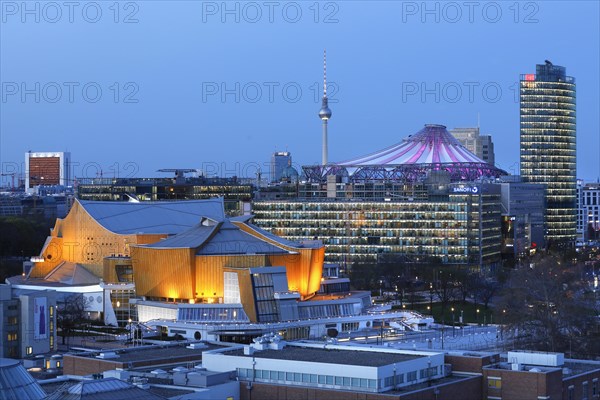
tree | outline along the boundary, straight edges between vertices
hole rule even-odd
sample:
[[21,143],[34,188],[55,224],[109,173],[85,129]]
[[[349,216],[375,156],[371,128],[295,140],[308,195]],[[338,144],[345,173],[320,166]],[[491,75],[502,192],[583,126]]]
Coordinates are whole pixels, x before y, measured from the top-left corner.
[[439,266],[432,266],[433,270],[431,286],[431,290],[440,302],[443,316],[445,315],[445,311],[449,303],[455,299],[457,292],[457,288],[456,275],[454,274],[455,268]]
[[473,290],[477,300],[478,298],[483,304],[486,310],[488,308],[489,304],[495,295],[500,291],[501,285],[499,281],[493,277],[478,276],[475,280]]
[[49,226],[47,222],[42,219],[18,217],[0,217],[0,257],[17,256],[28,256],[39,254],[49,231]]
[[479,274],[476,273],[467,268],[457,268],[454,272],[456,279],[457,285],[456,287],[457,295],[463,303],[466,303],[467,299],[470,295],[474,294],[479,280]]
[[371,264],[353,263],[351,268],[349,272],[350,281],[353,288],[360,290],[371,290],[375,287],[373,283],[376,278],[376,266]]
[[503,315],[503,321],[515,334],[519,347],[545,351],[569,352],[569,356],[576,352],[581,356],[589,355],[590,346],[598,340],[591,340],[588,336],[590,332],[597,332],[598,320],[594,299],[587,294],[586,283],[581,278],[581,265],[561,262],[560,257],[549,255],[542,255],[533,259],[531,265],[512,272],[507,285],[498,302],[498,308],[506,311]]
[[73,294],[64,298],[63,301],[57,304],[57,325],[60,329],[62,333],[62,344],[65,344],[66,338],[71,336],[74,331],[86,323],[87,321],[86,307],[88,302],[87,298],[80,294]]

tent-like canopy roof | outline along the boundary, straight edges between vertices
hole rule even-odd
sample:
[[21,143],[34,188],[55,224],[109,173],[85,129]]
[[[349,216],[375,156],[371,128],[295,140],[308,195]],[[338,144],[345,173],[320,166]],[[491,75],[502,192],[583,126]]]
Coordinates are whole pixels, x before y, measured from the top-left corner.
[[445,171],[449,173],[451,181],[472,181],[484,177],[495,178],[508,173],[484,161],[471,152],[449,133],[444,125],[428,124],[416,134],[407,137],[400,142],[384,149],[367,155],[341,162],[324,165],[304,166],[303,171],[307,180],[314,182],[323,182],[327,176],[333,175],[347,177],[353,182],[376,181],[388,181],[413,182],[422,180],[432,171]]
[[389,166],[411,164],[452,163],[485,163],[485,161],[479,158],[468,150],[455,138],[447,131],[445,126],[428,124],[421,130],[415,134],[409,136],[399,143],[393,145],[384,149],[365,156],[338,163],[337,164],[341,166],[368,166],[366,165]]

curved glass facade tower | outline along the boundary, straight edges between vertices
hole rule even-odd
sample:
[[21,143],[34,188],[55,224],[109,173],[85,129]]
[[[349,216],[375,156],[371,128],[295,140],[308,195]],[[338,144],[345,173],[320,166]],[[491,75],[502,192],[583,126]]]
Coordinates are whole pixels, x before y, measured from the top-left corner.
[[521,175],[524,181],[534,183],[542,183],[547,185],[546,198],[546,244],[551,247],[564,243],[574,243],[576,237],[577,215],[576,199],[577,193],[576,170],[576,92],[575,79],[566,75],[566,68],[548,62],[536,66],[536,74],[523,74],[520,79],[520,165]]

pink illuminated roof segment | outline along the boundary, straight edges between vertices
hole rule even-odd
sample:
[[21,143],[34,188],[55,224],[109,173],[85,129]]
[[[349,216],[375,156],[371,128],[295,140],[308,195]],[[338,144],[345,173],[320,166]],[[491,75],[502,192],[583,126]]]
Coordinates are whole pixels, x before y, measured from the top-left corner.
[[338,163],[336,164],[340,166],[386,166],[441,163],[487,163],[468,150],[455,138],[447,131],[445,126],[429,124],[417,133],[406,138],[401,142],[379,151],[362,157]]

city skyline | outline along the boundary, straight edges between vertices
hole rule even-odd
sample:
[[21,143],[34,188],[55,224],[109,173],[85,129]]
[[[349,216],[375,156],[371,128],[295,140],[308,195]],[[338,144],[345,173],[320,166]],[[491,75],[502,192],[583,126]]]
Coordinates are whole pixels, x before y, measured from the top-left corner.
[[[445,124],[448,128],[480,126],[482,134],[492,134],[498,166],[513,174],[519,171],[519,120],[518,81],[521,73],[534,73],[533,66],[547,59],[566,68],[578,81],[578,178],[591,182],[599,178],[599,103],[598,4],[585,2],[565,3],[560,2],[500,4],[500,17],[494,17],[492,3],[479,3],[475,10],[459,9],[461,17],[443,3],[432,3],[426,11],[419,2],[381,3],[365,8],[361,2],[335,3],[280,3],[271,16],[260,2],[254,9],[233,1],[227,11],[217,2],[176,3],[166,9],[151,2],[132,2],[129,8],[101,10],[102,19],[92,24],[92,13],[74,12],[70,23],[68,10],[61,10],[62,19],[52,24],[53,11],[40,6],[39,22],[20,9],[20,3],[2,3],[0,78],[2,85],[0,120],[0,160],[3,174],[23,167],[23,153],[31,151],[70,151],[75,164],[74,177],[95,176],[99,166],[104,176],[157,176],[159,168],[197,168],[219,176],[253,176],[257,165],[266,173],[272,152],[286,149],[294,153],[294,166],[318,164],[321,157],[321,122],[317,116],[322,97],[323,49],[328,51],[328,98],[335,117],[329,125],[329,160],[342,161],[397,143],[426,124]],[[542,32],[552,29],[558,41],[533,40]],[[301,17],[297,21],[292,11],[298,4]],[[10,186],[10,176],[4,176],[0,184]],[[102,95],[95,103],[94,90],[100,88]],[[158,33],[157,27],[166,25],[172,29]],[[590,51],[580,51],[580,42]]]

